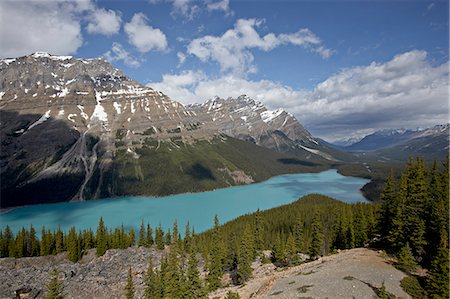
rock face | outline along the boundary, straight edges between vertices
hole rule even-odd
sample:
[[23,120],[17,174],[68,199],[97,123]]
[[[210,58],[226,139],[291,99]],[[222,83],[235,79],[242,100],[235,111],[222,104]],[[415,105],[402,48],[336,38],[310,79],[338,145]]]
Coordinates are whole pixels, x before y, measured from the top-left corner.
[[127,281],[127,268],[132,267],[133,279],[137,294],[142,294],[144,287],[143,279],[150,259],[155,267],[159,266],[164,251],[142,248],[130,248],[122,250],[117,249],[109,250],[101,257],[95,257],[95,249],[89,251],[79,263],[72,263],[66,259],[66,253],[55,256],[24,258],[17,259],[11,258],[0,259],[0,270],[2,274],[0,278],[0,298],[19,298],[19,293],[28,294],[28,298],[44,298],[52,269],[56,268],[59,272],[58,278],[64,285],[64,291],[69,298],[121,298],[124,294],[124,288]]
[[[53,201],[78,200],[127,194],[133,195],[160,195],[179,192],[186,192],[223,186],[228,182],[240,183],[253,181],[259,170],[252,171],[242,164],[244,158],[228,157],[225,153],[213,163],[213,169],[205,169],[213,172],[219,169],[225,169],[224,173],[242,172],[246,180],[236,180],[229,175],[218,181],[192,190],[172,188],[168,182],[162,189],[133,188],[147,180],[145,170],[154,165],[145,165],[161,158],[163,152],[164,163],[179,163],[178,158],[168,157],[174,152],[189,152],[190,156],[200,141],[224,143],[242,153],[250,154],[258,149],[247,149],[247,145],[229,142],[234,138],[242,140],[303,159],[318,161],[334,160],[333,152],[313,138],[292,115],[282,110],[269,111],[261,104],[245,96],[227,100],[216,98],[200,105],[185,106],[169,98],[161,92],[142,85],[128,78],[120,71],[101,59],[78,59],[68,56],[56,56],[39,52],[24,57],[0,60],[0,135],[1,149],[0,164],[2,207]],[[189,172],[192,167],[204,173],[205,165],[195,166],[196,161],[187,167]],[[119,178],[128,184],[123,189],[114,185]],[[187,168],[180,164],[176,166],[183,171]],[[287,171],[281,168],[274,174]],[[160,173],[151,175],[167,176]]]
[[237,98],[222,99],[217,97],[202,104],[188,106],[192,111],[196,113],[202,123],[207,123],[209,128],[214,131],[219,131],[231,136],[244,140],[252,142],[258,145],[282,152],[288,151],[294,148],[299,148],[300,144],[307,146],[314,146],[319,144],[305,128],[297,121],[293,115],[281,109],[270,111],[261,103],[254,100],[244,95]]

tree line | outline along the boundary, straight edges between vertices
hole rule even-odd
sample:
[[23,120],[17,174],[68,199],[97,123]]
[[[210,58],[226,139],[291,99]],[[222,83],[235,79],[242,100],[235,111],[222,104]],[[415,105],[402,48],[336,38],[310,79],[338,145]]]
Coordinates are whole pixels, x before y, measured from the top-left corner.
[[[101,218],[96,233],[89,230],[76,232],[75,228],[70,229],[67,235],[59,230],[53,233],[43,228],[41,240],[37,239],[33,226],[29,230],[23,229],[14,237],[9,227],[0,232],[0,252],[2,256],[27,256],[53,254],[67,250],[69,260],[77,261],[87,249],[96,248],[97,255],[102,255],[110,248],[124,248],[135,245],[165,249],[169,252],[156,268],[150,262],[145,281],[145,298],[202,298],[209,292],[221,287],[223,274],[229,273],[235,284],[245,284],[252,276],[252,262],[259,258],[262,262],[272,262],[280,266],[296,265],[302,262],[299,253],[309,254],[310,260],[343,249],[366,246],[377,246],[398,257],[400,270],[410,273],[417,263],[430,270],[427,278],[422,284],[430,298],[448,298],[448,254],[449,198],[448,161],[441,166],[435,163],[429,170],[421,159],[410,160],[400,178],[389,177],[381,196],[382,203],[361,203],[349,204],[318,194],[309,195],[287,205],[242,216],[221,226],[216,215],[212,229],[198,235],[187,224],[182,238],[176,221],[171,229],[164,232],[160,225],[154,230],[142,222],[136,241],[135,230],[126,231],[123,226],[114,230],[108,229]],[[135,292],[130,274],[126,290],[127,298],[132,298]],[[200,270],[205,270],[205,279],[200,278]],[[201,259],[203,269],[198,268]],[[187,296],[191,289],[196,291]]]

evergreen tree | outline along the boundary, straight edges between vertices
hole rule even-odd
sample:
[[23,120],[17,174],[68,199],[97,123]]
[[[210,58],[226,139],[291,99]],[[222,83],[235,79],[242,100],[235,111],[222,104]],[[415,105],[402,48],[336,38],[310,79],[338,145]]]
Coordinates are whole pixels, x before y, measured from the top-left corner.
[[317,256],[322,255],[323,235],[323,229],[320,218],[320,214],[316,211],[312,224],[312,239],[309,251],[311,258],[313,258]]
[[305,250],[304,246],[303,233],[303,222],[301,218],[297,218],[297,221],[295,222],[293,235],[296,246],[296,250],[302,252],[300,251]]
[[102,216],[99,221],[99,222],[96,235],[96,252],[97,256],[101,256],[105,253],[108,248],[108,232],[103,220]]
[[218,216],[215,214],[211,247],[210,250],[208,259],[209,263],[208,267],[209,271],[207,278],[209,290],[212,291],[216,290],[221,284],[221,280],[223,273],[223,265],[222,261],[223,257],[223,248],[221,244],[221,237],[219,229],[219,223]]
[[296,245],[294,236],[291,234],[289,234],[286,242],[285,251],[286,257],[289,264],[294,264],[294,265],[299,263],[299,258],[297,254],[297,247]]
[[168,229],[164,236],[164,241],[165,245],[171,245],[172,243],[172,235],[170,229]]
[[186,281],[186,293],[183,294],[183,298],[192,299],[203,298],[207,298],[207,293],[204,287],[200,278],[200,273],[198,269],[198,261],[195,253],[190,251],[189,257]]
[[182,276],[180,268],[180,262],[176,250],[171,250],[168,256],[167,265],[164,275],[162,278],[164,283],[164,298],[178,298],[182,297]]
[[407,242],[406,228],[407,222],[406,216],[407,210],[406,210],[408,191],[408,177],[404,174],[401,176],[399,188],[396,199],[395,212],[390,225],[390,230],[387,236],[388,241],[391,248],[397,253]]
[[65,250],[64,245],[64,236],[59,226],[55,234],[55,247],[56,253],[60,253],[64,251]]
[[147,227],[146,242],[148,247],[151,247],[152,246],[154,242],[153,237],[153,231],[150,225],[148,224],[147,223]]
[[5,246],[4,250],[6,256],[13,257],[15,256],[15,243],[14,236],[8,224],[5,229],[4,236],[5,242],[4,246]]
[[157,294],[156,285],[156,275],[153,269],[153,265],[152,260],[150,257],[149,262],[148,269],[145,275],[144,280],[144,296],[143,294],[144,299],[149,299],[158,298]]
[[144,221],[142,220],[139,232],[138,246],[147,246],[146,230],[145,229]]
[[68,259],[74,263],[78,261],[79,254],[78,249],[78,240],[77,235],[75,229],[75,227],[71,227],[69,231],[68,238],[67,247],[68,255]]
[[128,241],[127,247],[131,247],[135,245],[135,232],[133,228],[131,228],[129,232]]
[[285,251],[283,244],[282,240],[281,242],[280,234],[277,234],[276,240],[272,249],[272,261],[275,263],[285,263],[286,258]]
[[255,214],[255,228],[254,235],[255,245],[255,249],[258,253],[259,251],[263,250],[264,244],[263,233],[264,235],[264,226],[263,221],[260,210],[258,209]]
[[161,224],[158,224],[160,225],[156,228],[155,239],[156,245],[158,250],[163,250],[164,248],[164,233]]
[[405,243],[407,244],[402,248],[398,257],[398,261],[397,268],[405,272],[411,272],[416,270],[417,268],[417,264],[412,254],[411,247],[410,249],[409,243]]
[[173,226],[172,234],[172,238],[171,243],[173,244],[177,244],[179,239],[179,233],[177,221],[174,221]]
[[45,297],[47,299],[60,299],[64,298],[63,287],[63,283],[59,282],[58,279],[58,271],[57,269],[53,269],[51,273],[50,281],[48,285],[47,286],[47,293]]
[[132,272],[131,267],[129,267],[127,279],[127,283],[125,287],[125,296],[127,299],[131,299],[135,298],[135,290],[133,282]]
[[26,247],[25,240],[25,230],[22,226],[22,229],[18,232],[16,236],[15,253],[15,257],[19,258],[25,256],[25,251]]
[[187,252],[191,252],[191,241],[192,243],[191,237],[190,226],[189,221],[188,221],[185,228],[184,243],[184,250]]
[[387,236],[391,230],[391,223],[396,211],[396,190],[395,186],[396,184],[393,171],[392,170],[387,180],[384,188],[380,196],[380,200],[384,203],[382,204],[380,232],[382,235]]
[[448,239],[447,232],[444,231],[441,236],[440,244],[437,256],[433,261],[428,276],[426,289],[428,293],[431,298],[449,298],[449,260]]
[[250,231],[249,225],[244,230],[240,240],[240,243],[237,254],[237,263],[236,282],[239,284],[244,284],[252,275],[252,269],[251,265],[253,261],[253,250],[254,252],[253,243],[253,237]]

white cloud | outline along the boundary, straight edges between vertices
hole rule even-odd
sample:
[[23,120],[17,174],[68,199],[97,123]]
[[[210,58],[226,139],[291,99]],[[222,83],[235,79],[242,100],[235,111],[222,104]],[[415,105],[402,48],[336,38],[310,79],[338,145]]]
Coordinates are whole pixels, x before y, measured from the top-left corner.
[[162,51],[166,50],[168,45],[166,37],[164,33],[158,28],[154,28],[148,24],[148,18],[142,13],[135,13],[130,22],[125,24],[124,28],[129,40],[130,44],[136,47],[139,52],[144,53],[151,51],[151,50]]
[[0,9],[1,13],[0,22],[0,57],[13,57],[25,55],[38,51],[45,51],[59,55],[74,54],[82,44],[83,40],[79,16],[84,11],[91,8],[90,1],[73,1],[69,2],[63,1],[0,1]]
[[179,65],[181,65],[185,62],[186,58],[186,55],[184,53],[180,52],[178,52],[177,55],[177,57],[179,61]]
[[223,11],[227,16],[232,15],[234,14],[229,5],[229,0],[221,0],[217,2],[211,2],[207,3],[207,10],[210,11]]
[[331,50],[324,47],[320,38],[308,29],[304,28],[289,34],[284,33],[278,35],[271,33],[261,36],[256,30],[263,22],[262,20],[252,19],[239,19],[235,24],[234,28],[227,30],[222,36],[212,36],[208,35],[192,40],[187,47],[187,53],[195,56],[204,62],[209,61],[214,61],[219,64],[223,72],[230,71],[236,74],[250,73],[255,71],[255,67],[253,63],[254,58],[250,50],[257,49],[268,51],[280,46],[289,44],[303,47],[322,56],[323,58],[327,58],[332,54]]
[[89,33],[93,33],[102,34],[108,36],[110,36],[119,32],[121,23],[122,22],[120,14],[112,10],[100,9],[96,9],[90,14],[89,19],[89,23],[86,28]]
[[111,62],[123,60],[124,64],[130,67],[136,68],[140,66],[140,62],[129,54],[120,43],[116,42],[114,42],[112,46],[111,50],[108,51],[103,55],[105,59]]
[[252,81],[231,74],[210,80],[203,72],[187,71],[177,75],[165,75],[160,83],[150,83],[149,86],[163,91],[175,100],[185,103],[202,102],[216,95],[225,98],[246,94],[266,104],[269,109],[283,108],[291,112],[316,135],[331,140],[341,139],[357,132],[368,132],[382,128],[388,128],[428,126],[448,122],[449,63],[433,66],[428,62],[426,52],[414,50],[396,56],[390,61],[383,63],[374,62],[366,66],[361,66],[343,70],[317,85],[312,91],[296,90],[282,84],[268,80]]
[[200,11],[200,7],[192,0],[171,0],[173,7],[172,12],[172,16],[180,15],[189,20],[192,20]]

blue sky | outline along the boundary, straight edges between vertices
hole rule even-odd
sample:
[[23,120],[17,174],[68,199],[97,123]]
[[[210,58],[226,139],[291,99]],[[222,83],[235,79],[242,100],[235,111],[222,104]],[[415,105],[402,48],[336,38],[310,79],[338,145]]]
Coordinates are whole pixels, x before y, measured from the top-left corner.
[[[226,97],[245,93],[263,102],[271,109],[282,107],[291,112],[314,134],[332,140],[364,134],[380,128],[393,127],[424,127],[448,121],[449,5],[447,1],[238,1],[216,0],[77,1],[5,1],[1,3],[0,55],[4,57],[22,56],[35,51],[45,51],[60,55],[70,54],[79,57],[103,57],[137,81],[163,91],[175,100],[185,103],[201,102],[215,95]],[[12,31],[7,25],[18,29]]]

